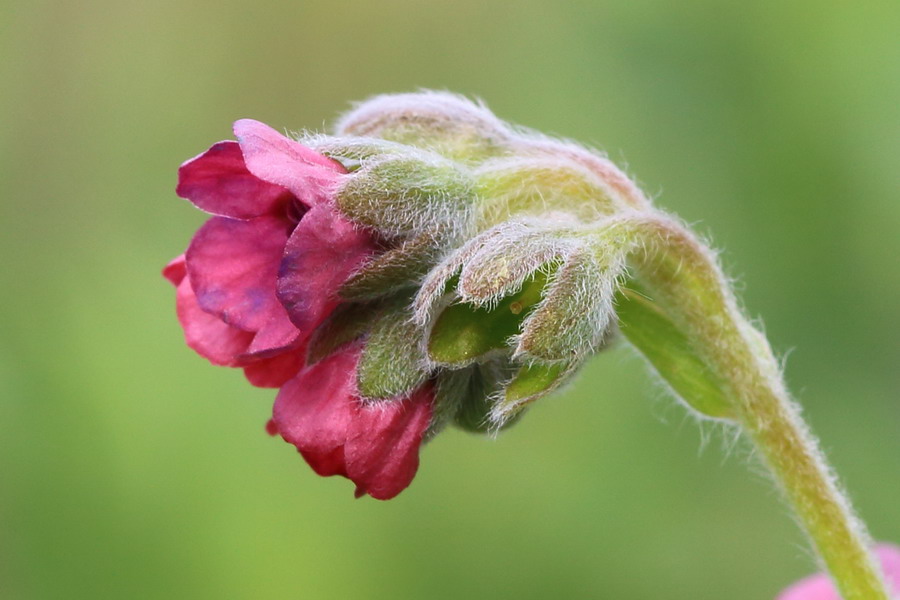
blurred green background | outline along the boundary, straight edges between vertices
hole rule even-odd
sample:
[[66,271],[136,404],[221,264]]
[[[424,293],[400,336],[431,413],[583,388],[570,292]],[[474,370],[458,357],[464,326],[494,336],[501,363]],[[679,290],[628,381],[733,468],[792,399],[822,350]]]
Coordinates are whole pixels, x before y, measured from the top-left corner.
[[900,363],[900,5],[896,2],[663,0],[384,2],[149,2],[5,0],[0,11],[0,218],[0,599],[109,598],[480,598],[765,599],[814,568],[801,536],[746,447],[713,425],[699,425],[668,397],[624,344],[595,359],[572,389],[535,407],[521,423],[495,441],[451,431],[426,446],[413,487],[389,503],[353,499],[350,482],[315,477],[291,447],[263,433],[274,392],[251,388],[238,372],[214,368],[186,348],[174,316],[174,294],[159,269],[183,248],[205,216],[174,194],[176,166],[229,134],[232,120],[251,116],[279,129],[324,128],[353,101],[377,93],[439,87],[482,97],[503,118],[601,147],[638,177],[659,202],[710,236],[740,288],[750,315],[760,316],[777,351],[787,356],[788,380],[876,538],[899,541]]

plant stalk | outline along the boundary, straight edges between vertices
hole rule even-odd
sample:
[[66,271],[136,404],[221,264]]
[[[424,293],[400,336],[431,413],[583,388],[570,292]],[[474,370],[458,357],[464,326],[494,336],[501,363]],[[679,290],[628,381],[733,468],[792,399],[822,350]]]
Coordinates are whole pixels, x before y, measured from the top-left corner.
[[684,227],[664,215],[646,213],[631,220],[633,233],[640,242],[631,256],[632,275],[617,300],[622,332],[644,355],[685,403],[704,415],[737,422],[754,443],[845,600],[891,600],[881,572],[870,552],[870,540],[862,522],[857,518],[812,435],[784,386],[781,370],[764,335],[752,326],[738,307],[727,279],[723,276],[714,254]]

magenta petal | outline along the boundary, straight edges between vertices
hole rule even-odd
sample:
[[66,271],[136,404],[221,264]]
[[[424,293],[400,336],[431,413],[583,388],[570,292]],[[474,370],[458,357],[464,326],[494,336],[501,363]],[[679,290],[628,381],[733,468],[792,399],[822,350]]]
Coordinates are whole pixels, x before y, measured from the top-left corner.
[[292,329],[286,314],[275,294],[276,277],[287,236],[287,224],[283,219],[266,216],[244,221],[221,217],[212,218],[196,233],[187,251],[187,269],[200,306],[206,311],[217,315],[228,324],[247,331],[259,332],[260,342],[254,343],[252,352],[260,352],[290,346],[298,337],[300,332]]
[[[778,596],[777,600],[842,600],[827,575],[821,573],[806,578],[796,583],[785,590]],[[895,594],[900,593],[900,547],[888,544],[881,544],[875,548],[875,553],[881,565],[890,589]]]
[[181,197],[188,199],[199,208],[212,214],[240,219],[247,219],[276,211],[292,196],[285,188],[260,179],[250,173],[246,166],[239,144],[233,141],[223,141],[212,146],[209,150],[183,163],[179,169],[176,193]]
[[240,358],[246,351],[254,334],[227,325],[217,317],[202,310],[197,302],[189,280],[185,277],[178,286],[176,299],[177,315],[183,329],[187,345],[214,364],[226,366],[240,366],[241,362]]
[[356,497],[367,494],[377,499],[387,500],[397,495],[409,485],[414,477],[419,464],[419,451],[423,436],[430,422],[432,413],[433,391],[429,385],[417,390],[408,400],[387,402],[376,405],[362,406],[350,427],[345,449],[347,476],[357,484]]
[[355,389],[355,368],[361,351],[360,344],[354,344],[304,369],[295,377],[283,386],[276,397],[273,413],[274,427],[286,441],[295,445],[312,468],[320,475],[347,475],[343,452],[348,429],[356,416],[358,410]]
[[246,377],[251,384],[257,387],[270,388],[279,388],[296,375],[303,366],[305,348],[298,351],[294,350],[268,358],[257,360],[245,366],[244,371]]
[[185,255],[181,254],[168,263],[161,273],[168,281],[177,287],[187,275],[186,266]]
[[358,229],[328,205],[319,205],[307,212],[287,242],[278,278],[277,293],[292,322],[303,332],[310,332],[323,321],[339,302],[337,291],[343,283],[376,248],[369,235]]
[[243,119],[234,123],[234,132],[239,141],[241,150],[247,167],[252,174],[262,180],[288,189],[306,206],[311,207],[328,200],[340,177],[346,171],[340,164],[296,142],[285,137],[263,123],[248,119]]

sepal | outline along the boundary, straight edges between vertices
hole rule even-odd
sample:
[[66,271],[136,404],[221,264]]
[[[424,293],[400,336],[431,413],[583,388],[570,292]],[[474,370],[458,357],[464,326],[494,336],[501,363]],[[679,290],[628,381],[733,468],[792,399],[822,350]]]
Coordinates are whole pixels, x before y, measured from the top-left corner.
[[420,332],[410,317],[407,298],[401,297],[386,305],[372,323],[359,363],[357,373],[358,389],[361,397],[371,400],[380,400],[405,396],[426,381],[429,375],[429,370],[420,344],[416,343]]

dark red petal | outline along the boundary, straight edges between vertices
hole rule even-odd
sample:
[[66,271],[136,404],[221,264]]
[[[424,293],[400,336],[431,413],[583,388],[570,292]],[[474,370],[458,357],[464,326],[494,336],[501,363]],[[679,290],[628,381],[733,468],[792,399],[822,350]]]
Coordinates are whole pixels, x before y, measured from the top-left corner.
[[183,329],[187,345],[214,364],[226,366],[240,366],[242,361],[240,357],[245,353],[255,334],[229,326],[217,317],[202,310],[197,301],[188,278],[184,278],[178,286],[176,299],[177,315]]
[[276,355],[270,358],[257,360],[244,367],[245,376],[253,386],[268,388],[279,388],[296,375],[303,366],[305,349],[294,350]]
[[259,332],[250,352],[257,353],[290,347],[301,335],[293,328],[275,292],[277,274],[287,236],[287,223],[281,218],[265,216],[245,221],[221,217],[210,219],[195,235],[187,251],[187,269],[200,306],[206,311],[214,314],[230,325],[248,331]]
[[320,475],[347,475],[343,447],[347,437],[347,432],[358,412],[355,388],[355,369],[361,350],[360,344],[353,344],[306,368],[282,387],[276,398],[273,413],[274,427],[285,440],[295,445],[312,468]]
[[263,123],[248,119],[243,119],[234,123],[234,132],[239,141],[245,163],[251,173],[262,180],[288,189],[306,206],[311,207],[328,200],[345,169],[338,163],[296,142],[285,137]]
[[257,178],[247,169],[239,144],[233,141],[223,141],[212,146],[209,150],[183,163],[179,169],[176,193],[181,197],[188,199],[199,208],[212,214],[240,219],[247,219],[279,211],[292,196],[285,188]]
[[338,291],[343,282],[355,271],[374,250],[375,246],[368,234],[358,229],[328,205],[319,205],[307,212],[287,242],[278,278],[277,293],[293,324],[304,332],[311,332],[326,318],[339,302]]
[[382,500],[393,498],[409,485],[414,477],[419,463],[419,451],[424,433],[428,427],[432,416],[433,389],[428,385],[418,389],[408,400],[386,402],[361,407],[357,416],[352,422],[345,448],[347,476],[357,484],[357,497],[365,493]]
[[181,254],[168,263],[161,273],[167,280],[177,287],[186,276],[186,270],[185,255]]

